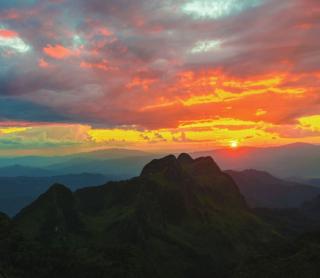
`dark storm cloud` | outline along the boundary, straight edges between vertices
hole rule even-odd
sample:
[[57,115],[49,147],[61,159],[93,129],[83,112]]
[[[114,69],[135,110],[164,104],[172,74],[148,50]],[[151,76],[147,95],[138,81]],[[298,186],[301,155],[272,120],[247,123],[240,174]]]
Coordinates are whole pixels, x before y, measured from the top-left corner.
[[63,122],[69,120],[64,116],[50,108],[42,105],[38,105],[30,102],[19,100],[5,98],[1,97],[0,100],[0,121],[14,120],[17,121],[34,121],[39,122],[37,121],[50,122],[57,122],[61,121]]

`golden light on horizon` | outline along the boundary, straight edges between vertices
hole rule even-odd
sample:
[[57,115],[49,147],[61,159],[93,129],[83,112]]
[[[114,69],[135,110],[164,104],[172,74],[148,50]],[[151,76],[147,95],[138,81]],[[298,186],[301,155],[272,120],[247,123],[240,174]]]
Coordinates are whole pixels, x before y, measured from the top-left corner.
[[230,141],[230,147],[234,149],[237,148],[238,148],[239,144],[240,143],[236,140],[232,140],[234,141]]

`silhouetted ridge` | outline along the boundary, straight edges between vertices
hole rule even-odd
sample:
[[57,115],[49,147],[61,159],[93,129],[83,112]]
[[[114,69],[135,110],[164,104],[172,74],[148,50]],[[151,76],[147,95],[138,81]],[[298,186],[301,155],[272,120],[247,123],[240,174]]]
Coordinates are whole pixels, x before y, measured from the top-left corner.
[[183,153],[176,158],[174,155],[169,155],[163,158],[159,159],[154,159],[144,167],[142,171],[141,176],[148,176],[153,175],[157,173],[175,173],[181,171],[181,167],[186,166],[192,166],[193,174],[199,175],[200,174],[211,174],[220,173],[221,171],[219,167],[211,157],[201,157],[194,160],[189,154]]
[[155,159],[153,160],[144,167],[142,171],[140,176],[143,177],[148,177],[158,175],[160,174],[165,176],[169,178],[177,178],[177,177],[181,171],[181,167],[180,164],[174,155],[169,155],[165,157],[160,159]]
[[181,164],[182,163],[188,164],[193,162],[194,161],[192,157],[188,154],[186,153],[182,153],[178,156],[178,160]]
[[64,185],[57,183],[54,184],[48,189],[47,194],[53,193],[54,194],[70,194],[71,192],[71,190]]
[[63,185],[56,183],[49,188],[48,191],[43,194],[30,205],[19,212],[15,218],[15,220],[25,226],[26,221],[32,223],[25,232],[31,236],[45,240],[51,239],[55,236],[60,236],[64,234],[80,231],[82,226],[75,208],[75,200],[72,191]]
[[[274,236],[273,232],[252,214],[231,177],[221,171],[211,157],[193,159],[187,154],[181,154],[177,158],[172,155],[153,160],[144,167],[140,176],[129,180],[108,183],[97,187],[84,188],[73,193],[63,185],[55,184],[28,207],[21,211],[13,221],[16,227],[26,238],[37,241],[57,264],[50,265],[50,269],[59,270],[64,263],[64,257],[60,256],[68,251],[70,255],[66,260],[66,266],[63,275],[49,276],[39,276],[41,262],[34,263],[36,273],[27,277],[51,278],[62,277],[160,277],[186,277],[191,278],[226,277],[233,269],[236,261],[256,250]],[[58,253],[49,253],[58,250]]]
[[173,154],[160,159],[153,160],[145,166],[141,173],[140,178],[148,179],[160,184],[166,188],[170,187],[173,189],[177,190],[177,194],[184,204],[184,209],[199,206],[198,199],[207,199],[206,202],[210,203],[209,199],[220,205],[227,204],[230,206],[237,206],[246,207],[245,202],[232,178],[221,171],[219,167],[211,157],[201,157],[193,160],[189,154],[183,153],[176,158]]
[[199,174],[204,173],[210,174],[221,173],[221,171],[219,167],[212,158],[213,157],[207,156],[209,157],[201,157],[194,160],[194,166],[195,174]]

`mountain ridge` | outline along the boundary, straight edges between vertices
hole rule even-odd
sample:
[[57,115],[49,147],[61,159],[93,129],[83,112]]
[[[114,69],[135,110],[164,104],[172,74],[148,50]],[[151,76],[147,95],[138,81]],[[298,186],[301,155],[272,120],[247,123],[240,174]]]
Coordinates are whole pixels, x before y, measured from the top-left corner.
[[253,207],[278,208],[298,208],[305,202],[314,198],[320,193],[320,188],[306,184],[284,180],[276,177],[265,171],[261,171],[253,169],[249,169],[241,171],[227,170],[225,172],[232,176],[249,204]]
[[[85,188],[72,192],[61,185],[55,185],[19,213],[13,220],[14,232],[21,234],[26,242],[35,242],[35,246],[40,246],[36,256],[32,255],[34,266],[38,265],[40,269],[32,268],[33,277],[55,277],[41,268],[52,267],[59,261],[59,272],[56,277],[99,277],[108,272],[110,277],[178,277],[199,278],[216,277],[229,277],[235,266],[245,257],[256,252],[278,236],[270,227],[262,222],[252,213],[232,178],[222,171],[211,157],[193,159],[185,153],[177,157],[173,155],[151,161],[144,167],[139,176],[128,180],[113,182],[100,186]],[[51,257],[44,263],[39,263],[43,249]],[[27,271],[23,263],[18,265],[23,272]],[[66,263],[76,266],[66,269]]]

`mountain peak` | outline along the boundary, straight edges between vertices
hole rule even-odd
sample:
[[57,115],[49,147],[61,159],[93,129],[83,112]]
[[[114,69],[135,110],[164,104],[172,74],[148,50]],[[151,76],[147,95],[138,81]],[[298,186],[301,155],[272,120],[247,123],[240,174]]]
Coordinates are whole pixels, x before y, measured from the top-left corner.
[[[21,231],[28,237],[38,238],[45,241],[49,238],[64,236],[68,233],[78,233],[81,229],[82,225],[80,221],[75,207],[75,203],[72,191],[64,185],[56,183],[49,188],[48,191],[43,194],[31,204],[23,209],[15,216],[14,220],[19,223],[18,228]],[[25,222],[30,222],[33,224],[25,226]]]
[[144,167],[141,173],[140,177],[155,177],[155,175],[161,175],[172,180],[177,180],[184,176],[188,173],[194,176],[203,176],[212,177],[216,175],[220,175],[222,173],[219,167],[213,159],[209,156],[205,157],[200,157],[194,160],[188,153],[181,153],[177,158],[173,155],[169,155],[163,158],[159,159],[154,159]]
[[210,155],[206,157],[200,157],[194,160],[194,168],[197,173],[200,174],[207,172],[208,173],[220,173],[221,171],[220,167],[217,164]]
[[185,153],[181,153],[178,157],[179,158],[177,158],[180,163],[190,163],[194,161],[192,157],[189,154]]
[[48,189],[47,193],[52,192],[67,192],[68,190],[68,192],[71,190],[64,185],[59,183],[55,183]]
[[159,173],[163,173],[163,174],[171,172],[172,172],[179,169],[180,167],[179,163],[177,159],[174,155],[169,155],[159,159],[155,159],[153,160],[144,167],[142,171],[140,176],[145,177],[146,177]]

